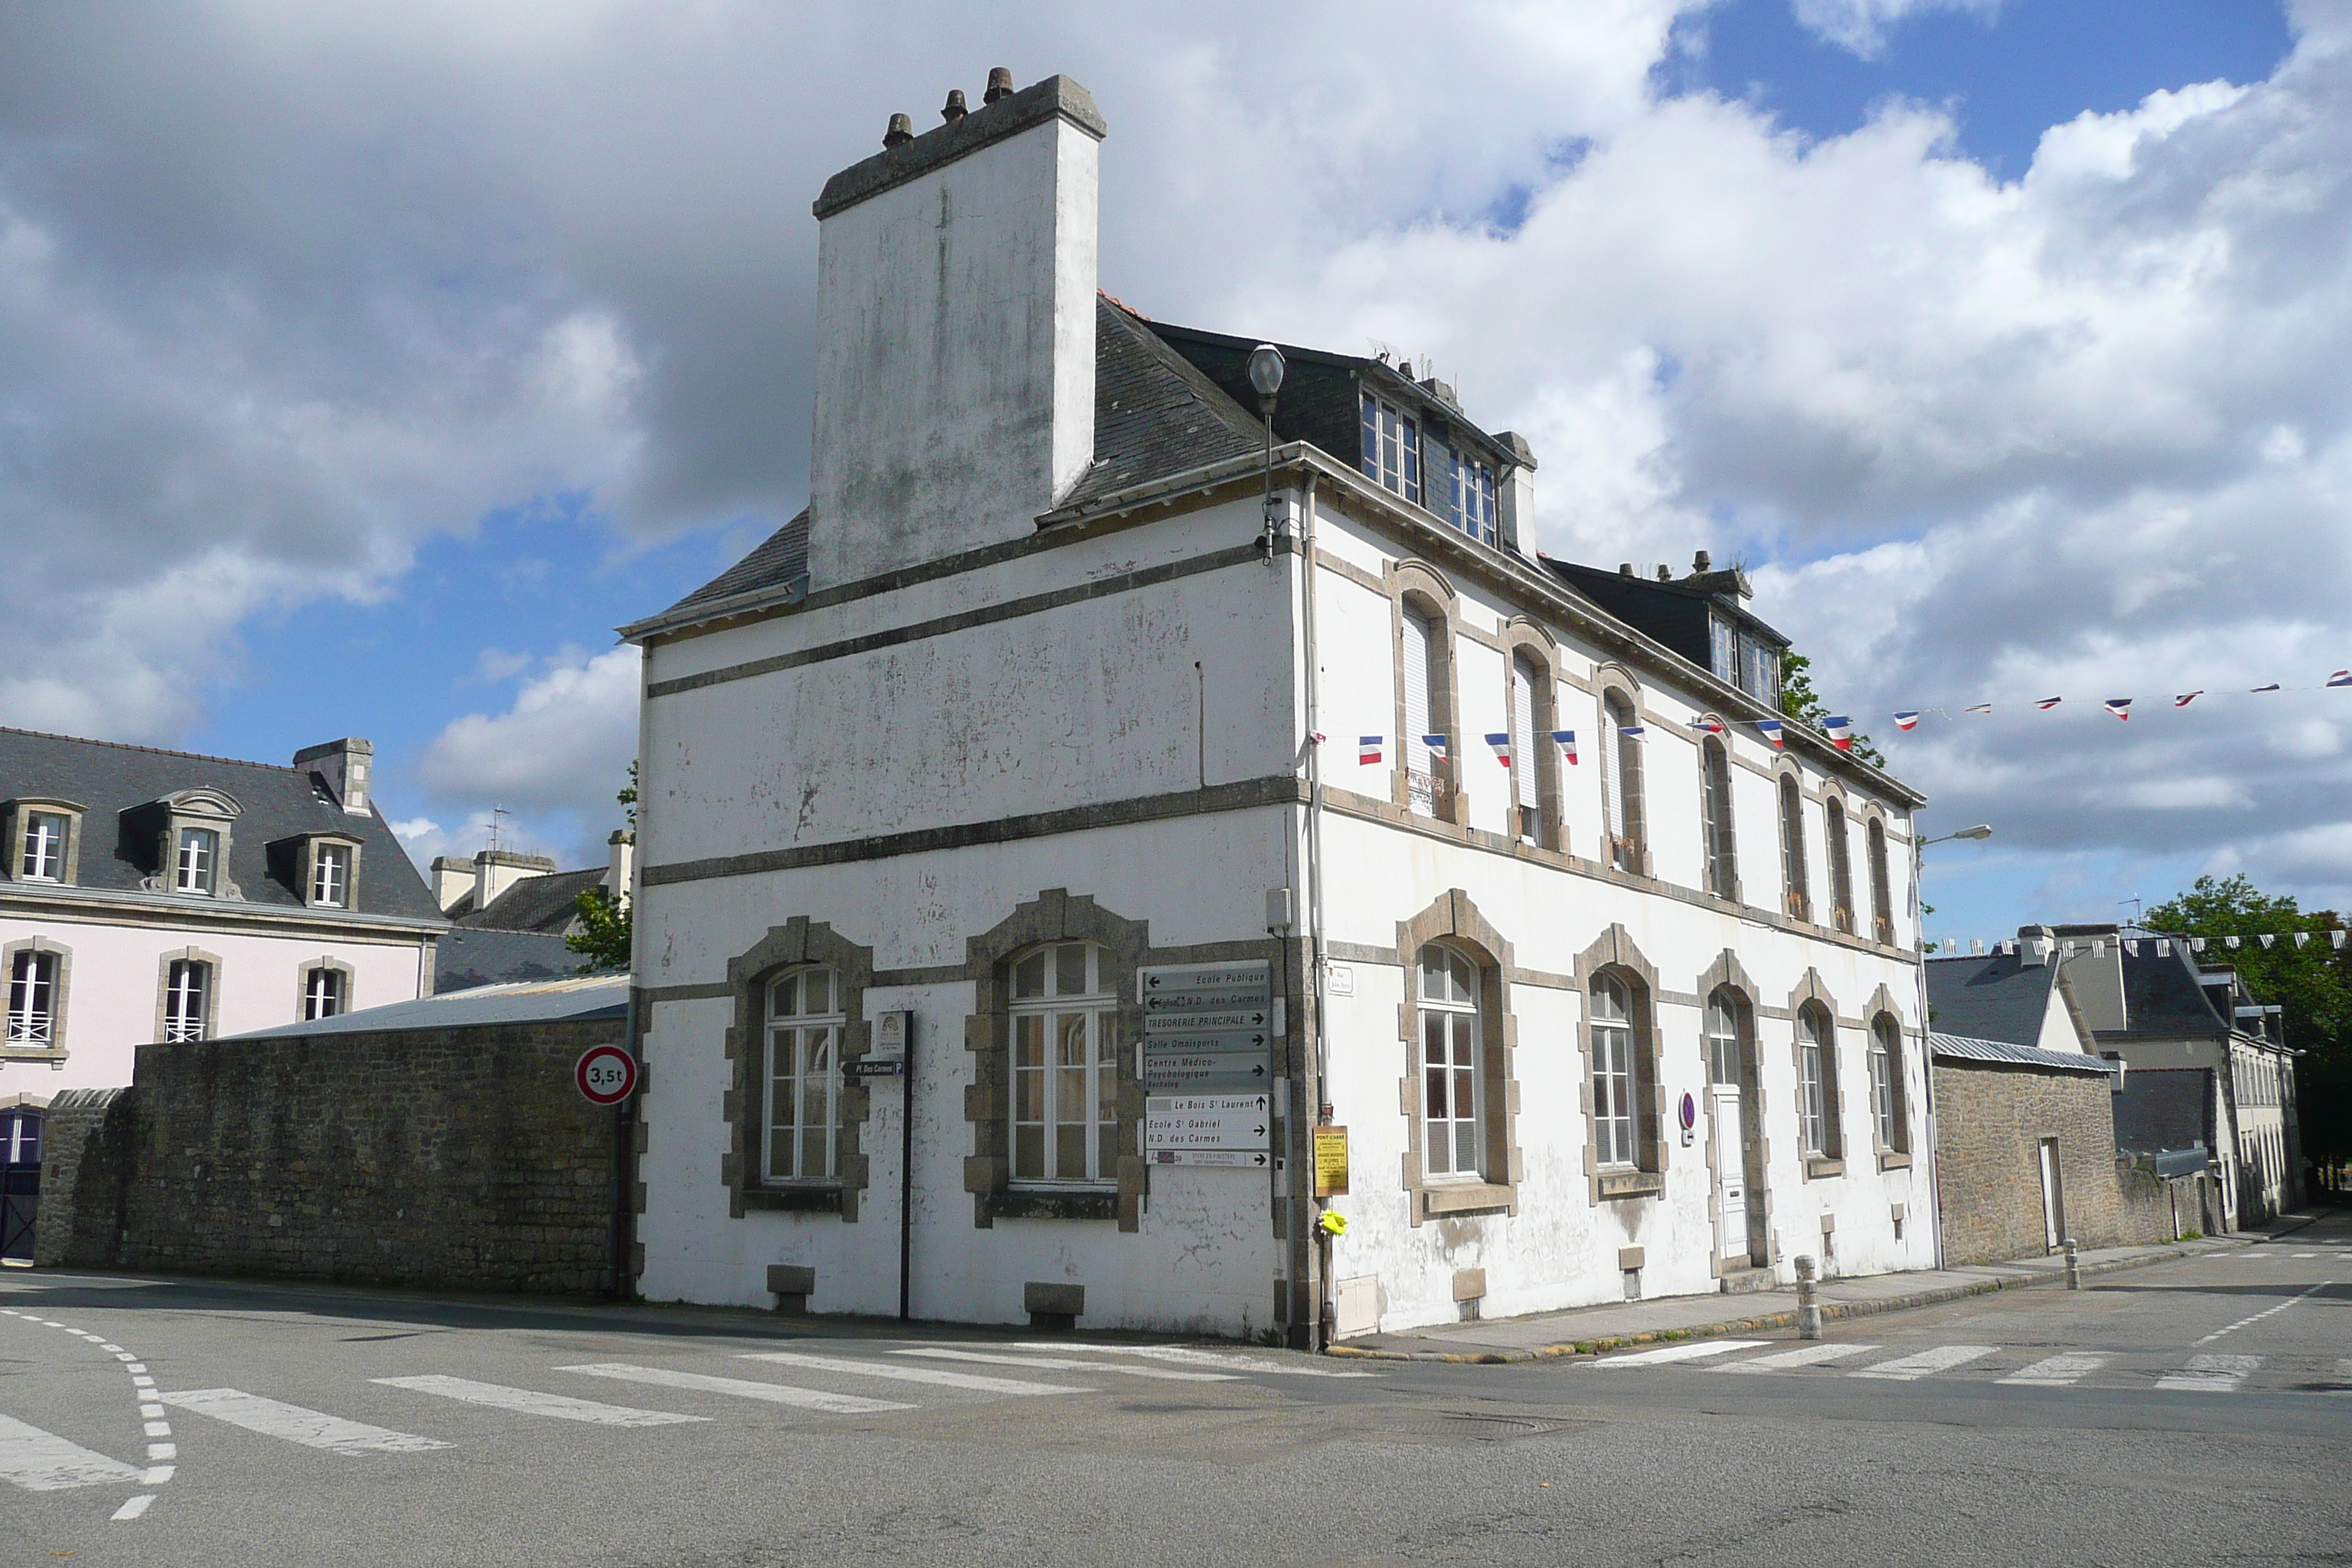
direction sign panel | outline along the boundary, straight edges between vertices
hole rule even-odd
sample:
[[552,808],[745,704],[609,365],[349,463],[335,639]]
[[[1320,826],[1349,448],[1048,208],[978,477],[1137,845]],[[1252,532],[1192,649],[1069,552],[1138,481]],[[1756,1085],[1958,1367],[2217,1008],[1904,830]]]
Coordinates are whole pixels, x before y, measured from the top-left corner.
[[1265,1168],[1273,1157],[1265,1151],[1165,1149],[1150,1151],[1147,1157],[1150,1163],[1163,1165]]
[[1264,1150],[1269,1147],[1271,1098],[1266,1094],[1226,1096],[1217,1095],[1147,1096],[1145,1108],[1144,1143],[1146,1150],[1174,1149]]
[[1147,1049],[1152,1052],[1210,1052],[1214,1053],[1243,1052],[1265,1055],[1270,1047],[1271,1037],[1267,1031],[1262,1029],[1252,1031],[1189,1031],[1180,1034],[1153,1035],[1147,1037]]
[[1147,1014],[1144,1021],[1147,1038],[1171,1036],[1186,1036],[1208,1033],[1252,1033],[1266,1029],[1272,1022],[1270,1006],[1261,1005],[1193,1013]]
[[1264,1053],[1147,1053],[1142,1066],[1147,1096],[1219,1094],[1266,1089],[1273,1081],[1270,1058]]
[[1264,960],[1213,964],[1146,967],[1138,972],[1139,1001],[1148,1003],[1152,996],[1249,991],[1264,995],[1270,994],[1269,963]]

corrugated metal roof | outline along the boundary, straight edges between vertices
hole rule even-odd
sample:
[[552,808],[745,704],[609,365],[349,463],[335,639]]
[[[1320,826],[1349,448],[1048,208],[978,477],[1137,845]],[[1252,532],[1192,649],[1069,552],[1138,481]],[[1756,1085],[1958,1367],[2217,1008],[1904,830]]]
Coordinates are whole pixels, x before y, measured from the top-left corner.
[[2109,1076],[2113,1068],[2105,1060],[2082,1053],[2060,1051],[1984,1039],[1931,1032],[1928,1038],[1932,1053],[1938,1057],[1953,1059],[1986,1061]]
[[226,1038],[249,1039],[399,1031],[625,1017],[629,976],[621,973],[478,987],[457,993],[354,1011],[332,1018],[278,1026]]

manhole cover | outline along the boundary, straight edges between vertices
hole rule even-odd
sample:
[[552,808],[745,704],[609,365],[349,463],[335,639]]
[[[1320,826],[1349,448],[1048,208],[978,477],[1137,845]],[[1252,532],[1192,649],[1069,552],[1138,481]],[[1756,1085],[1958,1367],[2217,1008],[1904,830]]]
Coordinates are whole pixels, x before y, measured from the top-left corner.
[[1569,1429],[1582,1423],[1507,1415],[1464,1415],[1421,1416],[1391,1425],[1385,1429],[1402,1436],[1451,1439],[1460,1441],[1501,1441]]

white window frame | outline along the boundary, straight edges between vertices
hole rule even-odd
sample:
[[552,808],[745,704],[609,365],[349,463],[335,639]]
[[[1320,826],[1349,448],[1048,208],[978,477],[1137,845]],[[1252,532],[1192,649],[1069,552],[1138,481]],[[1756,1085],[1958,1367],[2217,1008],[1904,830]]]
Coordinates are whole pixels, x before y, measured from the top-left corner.
[[[761,991],[762,1037],[760,1184],[772,1186],[837,1180],[841,1052],[846,1023],[838,973],[826,966],[795,969],[768,979]],[[807,1006],[812,988],[819,979],[824,984],[821,1007]]]
[[1544,763],[1538,746],[1538,720],[1544,705],[1540,701],[1546,678],[1543,666],[1527,653],[1515,653],[1510,660],[1510,739],[1512,749],[1513,826],[1519,840],[1538,846],[1544,842],[1542,795]]
[[1590,990],[1594,1141],[1596,1163],[1603,1170],[1636,1169],[1639,1162],[1639,1130],[1634,1100],[1638,1087],[1636,1027],[1631,989],[1618,977],[1605,973],[1593,978]]
[[1377,483],[1417,505],[1422,503],[1422,433],[1418,417],[1367,390],[1360,394],[1361,471]]
[[349,846],[322,842],[313,845],[310,901],[314,907],[346,908],[351,900],[352,852]]
[[1869,1030],[1868,1058],[1874,1127],[1879,1149],[1888,1152],[1904,1152],[1908,1148],[1902,1092],[1899,1024],[1891,1014],[1881,1014]]
[[26,811],[22,853],[17,873],[23,879],[61,883],[65,879],[72,818],[65,813],[34,809]]
[[1730,900],[1738,897],[1736,822],[1734,817],[1732,775],[1728,744],[1719,738],[1708,737],[1701,741],[1702,822],[1704,859],[1707,892]]
[[1645,837],[1640,740],[1622,731],[1641,724],[1638,704],[1625,693],[1612,687],[1601,695],[1604,812],[1608,863],[1626,874],[1643,874]]
[[1483,976],[1478,960],[1442,942],[1425,944],[1416,956],[1414,975],[1420,1031],[1422,1144],[1425,1179],[1432,1183],[1485,1180],[1486,1098],[1482,1068],[1484,1024],[1479,998]]
[[349,975],[346,971],[330,964],[320,963],[312,966],[305,972],[303,1004],[303,1021],[312,1021],[337,1016],[350,1009]]
[[176,893],[212,896],[217,888],[219,874],[218,859],[222,836],[217,828],[182,824],[175,834],[173,888]]
[[1118,1074],[1121,1038],[1117,983],[1106,948],[1090,942],[1060,942],[1028,950],[1010,963],[1010,1035],[1013,1094],[1012,1110],[1012,1184],[1024,1189],[1116,1186],[1118,1152]]
[[1711,1085],[1738,1088],[1743,1087],[1742,1060],[1744,1054],[1738,1010],[1727,993],[1720,988],[1708,998],[1706,1013],[1706,1026],[1708,1051],[1707,1063]]
[[1498,542],[1496,474],[1492,467],[1450,445],[1446,449],[1448,462],[1447,516],[1452,524],[1471,537],[1492,547]]
[[183,957],[170,960],[165,972],[163,1038],[164,1043],[194,1043],[209,1037],[209,1018],[214,987],[216,984],[215,966],[202,959]]
[[1776,784],[1776,809],[1779,816],[1784,872],[1784,911],[1790,918],[1810,921],[1812,917],[1804,834],[1802,789],[1794,776],[1783,773]]
[[22,948],[10,956],[5,1043],[8,1047],[25,1049],[49,1049],[58,1042],[58,1002],[62,974],[62,954],[47,949]]
[[[1449,626],[1443,616],[1425,613],[1408,602],[1401,606],[1401,675],[1404,684],[1402,754],[1407,808],[1413,816],[1440,816],[1439,804],[1446,793],[1446,777],[1431,748],[1423,742],[1423,734],[1445,732],[1436,727],[1446,723],[1445,667],[1438,657]],[[1459,750],[1460,737],[1447,733],[1449,758]]]
[[1800,1069],[1800,1111],[1801,1152],[1810,1157],[1836,1158],[1837,1151],[1831,1146],[1833,1114],[1832,1098],[1834,1092],[1834,1022],[1823,1026],[1820,1012],[1810,1006],[1800,1008],[1796,1023]]
[[1845,934],[1855,934],[1858,930],[1858,913],[1854,906],[1850,847],[1851,819],[1842,800],[1834,796],[1823,802],[1823,823],[1826,863],[1830,882],[1832,929]]

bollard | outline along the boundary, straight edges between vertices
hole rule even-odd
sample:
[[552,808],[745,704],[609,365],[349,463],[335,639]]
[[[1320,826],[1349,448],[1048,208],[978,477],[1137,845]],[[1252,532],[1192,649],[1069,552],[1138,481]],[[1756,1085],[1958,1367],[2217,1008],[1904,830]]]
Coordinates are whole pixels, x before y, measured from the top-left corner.
[[2081,1288],[2081,1279],[2077,1242],[2070,1237],[2063,1243],[2065,1289],[2078,1291]]
[[1822,1332],[1822,1314],[1818,1301],[1815,1279],[1816,1266],[1814,1258],[1810,1256],[1800,1256],[1796,1259],[1798,1303],[1798,1327],[1800,1339],[1819,1340]]

